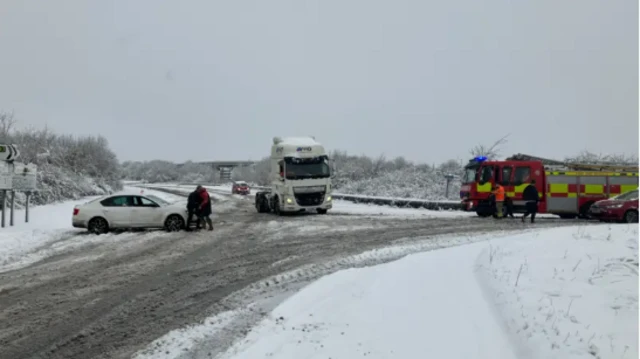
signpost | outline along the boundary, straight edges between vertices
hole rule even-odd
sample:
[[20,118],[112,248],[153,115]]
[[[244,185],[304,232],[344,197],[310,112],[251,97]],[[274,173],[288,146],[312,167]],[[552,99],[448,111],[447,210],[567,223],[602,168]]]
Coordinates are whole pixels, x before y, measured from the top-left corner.
[[1,205],[2,211],[1,225],[4,229],[6,225],[7,193],[11,191],[10,202],[10,225],[14,226],[15,192],[17,191],[26,193],[25,217],[25,222],[29,222],[29,205],[30,195],[37,190],[37,166],[34,164],[26,164],[14,161],[21,155],[15,145],[6,145],[0,144],[0,190],[2,194],[2,201]]

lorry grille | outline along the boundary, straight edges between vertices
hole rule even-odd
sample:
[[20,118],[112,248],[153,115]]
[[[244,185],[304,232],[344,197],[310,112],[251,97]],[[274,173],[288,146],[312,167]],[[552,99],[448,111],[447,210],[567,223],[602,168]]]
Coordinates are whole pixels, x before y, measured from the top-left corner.
[[322,204],[325,196],[325,192],[305,193],[299,193],[294,195],[297,203],[301,206],[316,206]]

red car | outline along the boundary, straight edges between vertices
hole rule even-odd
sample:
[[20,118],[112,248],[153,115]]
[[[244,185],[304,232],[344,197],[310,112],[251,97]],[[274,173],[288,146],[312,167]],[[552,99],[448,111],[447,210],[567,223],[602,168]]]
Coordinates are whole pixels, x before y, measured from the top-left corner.
[[638,223],[638,218],[639,196],[638,189],[618,195],[606,200],[597,201],[590,207],[589,214],[592,218],[598,219],[602,221],[613,221],[631,223]]
[[250,193],[250,189],[248,184],[246,182],[242,181],[234,181],[232,185],[232,191],[231,189],[232,194],[240,194],[247,195]]

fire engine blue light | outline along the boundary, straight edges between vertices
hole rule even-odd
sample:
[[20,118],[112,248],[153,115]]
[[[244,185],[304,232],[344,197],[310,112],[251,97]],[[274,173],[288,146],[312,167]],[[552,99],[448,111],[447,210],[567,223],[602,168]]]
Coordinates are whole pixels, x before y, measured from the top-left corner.
[[483,162],[487,160],[487,157],[485,156],[478,156],[473,159],[477,162]]

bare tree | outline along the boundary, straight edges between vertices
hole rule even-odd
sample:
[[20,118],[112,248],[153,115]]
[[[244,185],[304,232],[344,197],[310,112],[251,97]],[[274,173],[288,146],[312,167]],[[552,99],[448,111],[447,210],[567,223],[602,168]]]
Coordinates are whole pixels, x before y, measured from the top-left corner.
[[507,139],[510,134],[508,134],[495,141],[491,146],[483,145],[477,145],[470,150],[470,154],[474,157],[479,156],[484,156],[491,160],[491,159],[495,159],[500,156],[501,147],[509,141]]
[[598,154],[583,150],[578,155],[570,157],[566,157],[564,161],[571,163],[595,164],[608,165],[638,165],[638,154],[611,154],[607,155],[599,153]]
[[382,170],[387,162],[385,154],[381,154],[378,158],[373,161],[372,166],[372,175],[375,176],[379,174]]
[[0,135],[2,139],[6,141],[6,139],[11,133],[13,129],[16,122],[13,111],[11,112],[0,112]]

